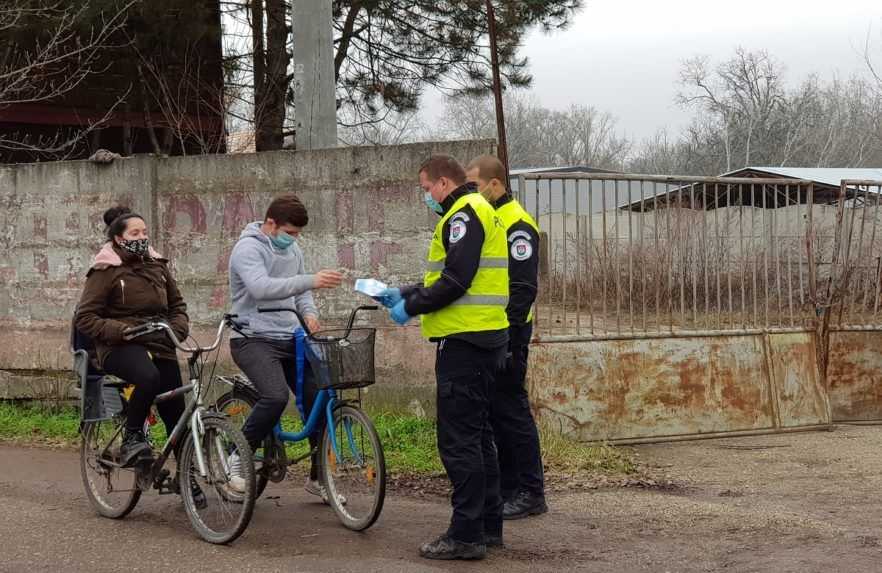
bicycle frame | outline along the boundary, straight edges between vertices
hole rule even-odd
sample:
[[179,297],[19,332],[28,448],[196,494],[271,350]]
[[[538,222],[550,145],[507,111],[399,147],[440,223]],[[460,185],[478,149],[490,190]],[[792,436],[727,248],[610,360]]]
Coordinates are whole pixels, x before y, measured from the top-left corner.
[[[202,417],[207,410],[204,403],[202,373],[199,360],[203,354],[212,352],[220,343],[223,332],[233,315],[225,315],[218,327],[217,336],[213,344],[207,347],[185,347],[177,338],[170,326],[163,322],[148,323],[132,329],[127,339],[135,339],[140,335],[160,330],[164,330],[177,348],[189,354],[187,361],[189,378],[189,383],[180,387],[155,397],[154,405],[194,391],[196,398],[187,405],[178,422],[172,430],[162,448],[160,453],[151,465],[147,473],[154,482],[162,476],[163,467],[189,429],[197,444],[201,443],[204,432]],[[203,478],[209,477],[202,447],[195,448],[198,471]],[[226,466],[226,457],[219,451],[222,463]]]
[[[326,418],[326,424],[334,454],[338,459],[342,459],[338,445],[334,429],[333,411],[340,402],[336,390],[330,388],[319,391],[306,419],[302,430],[296,433],[286,432],[282,429],[281,420],[276,424],[273,430],[273,436],[281,442],[298,442],[306,439],[318,429],[319,420],[323,411]],[[293,312],[297,318],[307,337],[311,335],[305,320],[295,308],[260,308],[257,312]],[[364,310],[376,310],[377,306],[361,306],[351,312],[346,329],[347,335],[352,330],[357,312]],[[352,451],[357,452],[350,425],[346,423],[347,440]],[[302,387],[303,370],[298,370],[297,374],[298,382],[298,387]],[[305,344],[305,339],[298,340],[295,333],[294,344]]]

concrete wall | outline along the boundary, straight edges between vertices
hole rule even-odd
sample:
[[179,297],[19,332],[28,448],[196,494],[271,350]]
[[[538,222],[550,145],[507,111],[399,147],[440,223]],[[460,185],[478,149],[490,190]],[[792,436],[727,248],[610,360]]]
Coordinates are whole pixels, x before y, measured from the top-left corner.
[[[0,370],[66,370],[71,366],[67,346],[70,319],[91,258],[103,242],[101,214],[109,206],[124,202],[147,218],[156,248],[171,261],[186,298],[199,341],[209,342],[212,328],[228,305],[227,271],[229,254],[244,224],[261,218],[273,195],[296,191],[309,209],[311,222],[300,240],[311,269],[342,268],[349,279],[373,276],[394,284],[418,280],[435,219],[425,206],[415,178],[419,164],[432,153],[446,152],[466,161],[478,154],[492,152],[494,143],[485,141],[295,152],[276,152],[246,155],[124,159],[107,166],[81,161],[0,167]],[[397,328],[378,312],[373,320],[381,327],[377,363],[384,380],[413,383],[431,383],[432,348],[420,339],[417,327]],[[317,297],[326,323],[341,319],[351,307],[370,301],[352,292],[349,286]]]

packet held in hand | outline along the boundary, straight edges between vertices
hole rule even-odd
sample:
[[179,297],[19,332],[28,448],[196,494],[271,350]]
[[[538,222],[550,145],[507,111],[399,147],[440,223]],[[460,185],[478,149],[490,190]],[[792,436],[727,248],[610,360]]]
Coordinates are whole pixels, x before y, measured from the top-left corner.
[[387,288],[386,284],[375,279],[357,279],[355,283],[355,291],[362,293],[376,300]]

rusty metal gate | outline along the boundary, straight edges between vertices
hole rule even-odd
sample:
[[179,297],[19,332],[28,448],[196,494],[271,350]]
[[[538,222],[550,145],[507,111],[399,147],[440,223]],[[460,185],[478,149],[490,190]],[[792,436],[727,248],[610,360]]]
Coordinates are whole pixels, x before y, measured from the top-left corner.
[[[515,194],[540,225],[543,241],[531,390],[540,417],[583,439],[629,441],[816,428],[837,420],[856,393],[867,392],[867,346],[878,323],[880,259],[874,252],[882,249],[882,230],[875,238],[880,185],[872,182],[843,182],[839,189],[795,179],[669,177],[608,174],[543,173],[519,176]],[[849,381],[829,386],[825,375]],[[850,378],[842,376],[851,367],[864,369]],[[869,397],[882,417],[882,401]],[[873,309],[872,321],[863,321],[866,309]],[[854,337],[865,343],[857,352]]]

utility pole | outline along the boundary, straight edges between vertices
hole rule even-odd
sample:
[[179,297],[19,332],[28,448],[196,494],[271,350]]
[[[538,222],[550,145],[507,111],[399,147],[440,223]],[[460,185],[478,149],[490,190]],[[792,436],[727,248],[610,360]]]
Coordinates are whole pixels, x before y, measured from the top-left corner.
[[497,154],[505,169],[507,177],[510,172],[508,156],[506,132],[505,125],[500,71],[498,56],[495,11],[493,7],[492,0],[486,0],[490,42],[492,71],[493,75],[493,90],[495,99],[496,111],[496,119],[498,138],[498,149]]
[[298,150],[329,148],[337,145],[336,100],[332,26],[332,2],[328,0],[293,0],[293,7],[295,119],[296,127],[295,143]]

